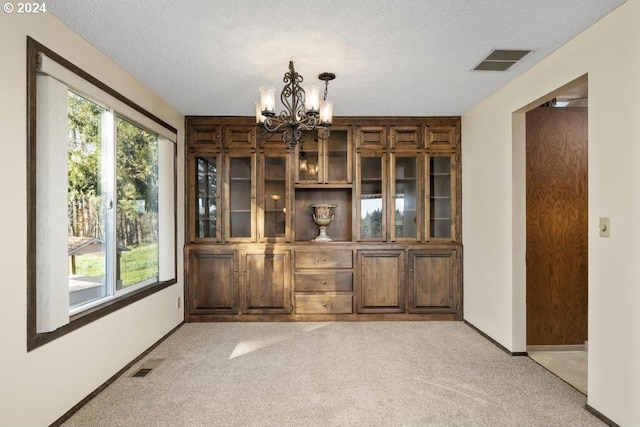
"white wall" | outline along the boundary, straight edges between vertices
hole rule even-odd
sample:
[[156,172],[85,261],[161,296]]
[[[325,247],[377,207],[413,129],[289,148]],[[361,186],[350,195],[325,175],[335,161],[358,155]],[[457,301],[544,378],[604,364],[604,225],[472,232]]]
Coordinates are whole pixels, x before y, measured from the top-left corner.
[[[589,101],[589,335],[588,404],[618,424],[626,426],[640,424],[640,362],[640,198],[640,48],[640,1],[630,0],[544,60],[462,116],[463,230],[465,252],[464,277],[465,319],[512,351],[526,351],[525,275],[524,136],[524,111],[560,87],[588,73]],[[601,215],[611,217],[611,238],[598,238],[598,219]]]
[[[0,130],[0,235],[2,239],[0,250],[2,305],[0,314],[0,426],[48,426],[183,320],[182,310],[177,308],[177,297],[182,297],[183,193],[183,151],[184,116],[70,30],[49,13],[41,15],[23,15],[0,13]],[[26,38],[27,34],[74,63],[178,129],[178,265],[178,283],[28,353],[26,349],[26,190]]]

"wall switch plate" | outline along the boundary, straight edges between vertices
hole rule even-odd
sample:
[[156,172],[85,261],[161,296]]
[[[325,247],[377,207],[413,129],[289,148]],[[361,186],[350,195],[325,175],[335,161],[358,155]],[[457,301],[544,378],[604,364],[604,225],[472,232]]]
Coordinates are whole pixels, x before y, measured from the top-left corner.
[[599,229],[600,233],[599,236],[602,237],[610,237],[610,218],[608,217],[600,217],[599,222]]

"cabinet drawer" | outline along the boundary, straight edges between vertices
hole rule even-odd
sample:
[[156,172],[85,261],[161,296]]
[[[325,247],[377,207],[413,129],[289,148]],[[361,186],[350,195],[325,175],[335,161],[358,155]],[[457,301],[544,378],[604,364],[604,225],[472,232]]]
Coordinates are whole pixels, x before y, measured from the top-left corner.
[[295,294],[295,311],[299,314],[339,314],[352,313],[352,294],[324,295],[310,294],[312,295],[300,294]]
[[295,272],[295,290],[298,291],[352,291],[352,271],[336,272],[303,272]]
[[352,268],[353,264],[352,259],[352,251],[348,250],[319,250],[315,251],[296,251],[295,256],[295,269],[338,268]]

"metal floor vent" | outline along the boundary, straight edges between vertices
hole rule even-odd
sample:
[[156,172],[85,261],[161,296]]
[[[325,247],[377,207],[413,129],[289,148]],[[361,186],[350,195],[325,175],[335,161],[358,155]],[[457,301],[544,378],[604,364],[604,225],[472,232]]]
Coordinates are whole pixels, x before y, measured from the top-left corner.
[[165,359],[149,359],[138,368],[130,377],[145,377],[161,364]]
[[478,71],[506,71],[517,62],[532,51],[530,50],[519,50],[495,49],[475,67],[472,69]]
[[144,377],[149,373],[153,370],[152,369],[144,368],[140,368],[142,369],[138,369],[132,376],[133,377]]

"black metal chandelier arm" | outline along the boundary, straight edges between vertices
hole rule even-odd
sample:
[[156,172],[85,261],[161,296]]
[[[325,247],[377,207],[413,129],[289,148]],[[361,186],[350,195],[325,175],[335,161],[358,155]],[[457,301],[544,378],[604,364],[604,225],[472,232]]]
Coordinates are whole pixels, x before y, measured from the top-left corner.
[[261,126],[270,132],[276,132],[284,128],[289,125],[289,121],[281,120],[279,118],[271,117],[266,117],[264,121],[261,124]]
[[276,132],[282,129],[286,130],[289,128],[298,128],[301,130],[313,130],[317,128],[322,129],[326,129],[320,124],[317,116],[310,115],[306,115],[300,120],[292,120],[283,112],[277,117],[266,117],[264,121],[261,125],[270,132]]
[[318,117],[314,115],[305,115],[303,119],[298,122],[298,126],[303,130],[312,130],[320,126],[318,119]]

